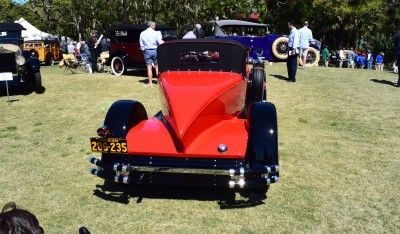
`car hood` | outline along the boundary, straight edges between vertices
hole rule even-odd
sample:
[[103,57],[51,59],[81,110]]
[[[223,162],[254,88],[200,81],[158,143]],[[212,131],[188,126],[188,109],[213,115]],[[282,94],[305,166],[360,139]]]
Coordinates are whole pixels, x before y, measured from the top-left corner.
[[162,111],[167,120],[173,128],[176,134],[183,144],[187,146],[198,135],[205,130],[212,127],[216,124],[223,120],[230,119],[236,116],[243,110],[245,99],[246,85],[246,81],[240,74],[229,72],[220,72],[198,71],[193,72],[187,71],[174,71],[170,72],[165,72],[161,73],[159,79],[161,94]]

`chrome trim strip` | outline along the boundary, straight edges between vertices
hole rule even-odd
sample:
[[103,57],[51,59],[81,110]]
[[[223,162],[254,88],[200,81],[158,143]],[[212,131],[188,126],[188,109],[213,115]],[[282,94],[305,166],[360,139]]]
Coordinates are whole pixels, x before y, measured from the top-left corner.
[[131,171],[140,172],[154,172],[171,173],[192,174],[216,175],[224,175],[231,176],[231,170],[235,170],[233,169],[226,170],[210,169],[205,169],[185,168],[180,168],[160,167],[146,167],[130,166]]

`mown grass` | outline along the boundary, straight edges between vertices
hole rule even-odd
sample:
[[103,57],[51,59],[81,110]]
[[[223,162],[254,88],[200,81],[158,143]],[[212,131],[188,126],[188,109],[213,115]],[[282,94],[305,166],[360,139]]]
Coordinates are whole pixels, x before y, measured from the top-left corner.
[[225,204],[218,190],[181,187],[166,187],[138,189],[103,193],[99,187],[103,181],[91,175],[87,170],[91,165],[86,158],[90,154],[89,139],[103,122],[109,104],[120,99],[135,99],[143,103],[150,115],[155,114],[160,108],[157,88],[144,88],[144,72],[136,72],[119,77],[108,74],[63,74],[63,70],[56,67],[42,67],[42,76],[46,92],[41,95],[14,90],[11,99],[18,100],[9,105],[6,101],[5,91],[1,91],[0,110],[0,203],[15,201],[18,205],[35,213],[46,233],[76,233],[80,226],[86,226],[94,233],[269,233],[305,232],[310,233],[343,232],[398,233],[400,229],[400,190],[399,186],[400,170],[400,89],[393,86],[398,76],[388,71],[383,72],[316,67],[298,71],[298,83],[288,83],[282,78],[286,76],[285,63],[267,67],[268,77],[268,99],[277,106],[279,127],[279,148],[281,168],[281,181],[272,186],[264,203],[246,203],[245,199],[236,194],[237,204]]

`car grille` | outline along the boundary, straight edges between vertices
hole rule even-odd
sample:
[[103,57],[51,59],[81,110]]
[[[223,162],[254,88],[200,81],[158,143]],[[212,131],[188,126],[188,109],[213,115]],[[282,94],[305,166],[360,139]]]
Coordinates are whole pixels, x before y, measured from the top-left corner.
[[17,68],[15,58],[15,53],[0,53],[0,73],[5,72],[10,72],[15,73],[17,72]]

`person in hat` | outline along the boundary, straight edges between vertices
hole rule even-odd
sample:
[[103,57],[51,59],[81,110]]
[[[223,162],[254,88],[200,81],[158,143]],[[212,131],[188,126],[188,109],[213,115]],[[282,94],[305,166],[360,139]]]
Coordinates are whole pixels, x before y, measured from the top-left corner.
[[98,44],[97,40],[98,40],[97,36],[97,32],[96,30],[92,30],[91,32],[91,36],[88,38],[87,43],[86,43],[89,48],[90,55],[90,59],[92,70],[93,73],[98,72],[97,60],[98,58],[97,48]]

